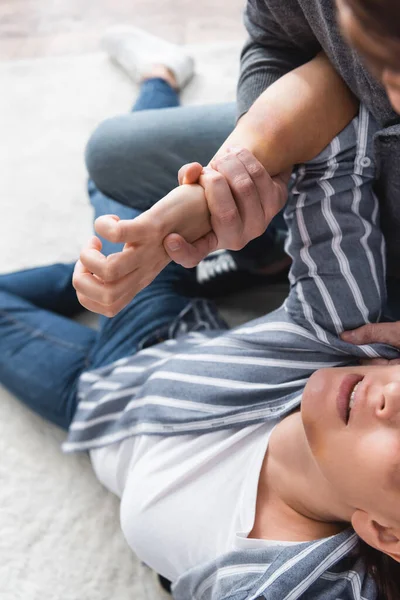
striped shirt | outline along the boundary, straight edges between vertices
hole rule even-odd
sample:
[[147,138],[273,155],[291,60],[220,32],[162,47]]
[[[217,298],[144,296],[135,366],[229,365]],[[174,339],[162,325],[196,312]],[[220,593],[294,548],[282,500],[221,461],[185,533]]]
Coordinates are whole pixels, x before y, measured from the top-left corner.
[[[80,401],[64,447],[65,451],[89,450],[120,441],[132,435],[149,434],[179,435],[248,425],[285,416],[300,404],[303,389],[310,375],[319,368],[356,364],[360,358],[396,358],[400,355],[394,348],[380,344],[354,346],[341,341],[338,336],[342,331],[380,320],[386,299],[385,282],[385,245],[379,226],[379,206],[372,188],[374,173],[372,137],[377,128],[365,109],[361,107],[359,115],[317,158],[297,168],[295,184],[287,204],[285,216],[289,231],[287,250],[293,260],[290,276],[291,292],[282,307],[270,314],[229,331],[214,330],[210,327],[170,340],[97,370],[84,373],[80,380]],[[331,538],[275,551],[264,549],[235,552],[189,570],[173,585],[176,600],[252,599],[260,598],[293,599],[303,597],[323,600],[376,598],[374,586],[357,556],[358,538],[351,529]]]

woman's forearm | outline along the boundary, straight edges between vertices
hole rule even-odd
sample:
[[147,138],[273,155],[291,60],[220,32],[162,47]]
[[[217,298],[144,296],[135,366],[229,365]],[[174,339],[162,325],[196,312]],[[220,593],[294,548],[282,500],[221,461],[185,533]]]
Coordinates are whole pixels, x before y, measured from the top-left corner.
[[256,101],[250,109],[239,121],[235,129],[222,146],[217,154],[223,153],[228,146],[238,146],[248,148],[263,165],[271,176],[285,171],[295,164],[305,162],[313,158],[348,124],[358,111],[358,102],[344,82],[334,69],[325,55],[321,53],[310,62],[290,72],[271,85]]

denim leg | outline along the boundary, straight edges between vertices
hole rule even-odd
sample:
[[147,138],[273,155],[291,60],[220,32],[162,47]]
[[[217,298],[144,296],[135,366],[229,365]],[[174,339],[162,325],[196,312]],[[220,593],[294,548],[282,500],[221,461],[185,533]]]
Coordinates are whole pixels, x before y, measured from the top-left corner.
[[89,141],[86,152],[86,160],[89,173],[99,190],[108,196],[122,203],[145,211],[178,185],[177,174],[183,164],[194,161],[206,165],[235,126],[236,109],[235,104],[220,104],[218,105],[173,107],[156,110],[142,110],[107,120],[98,127]]
[[50,421],[63,428],[67,429],[76,409],[76,387],[79,376],[88,365],[88,355],[96,337],[96,332],[50,311],[39,308],[30,302],[7,291],[0,290],[0,383],[35,412]]
[[[121,358],[134,354],[146,343],[151,344],[167,339],[169,327],[186,308],[193,303],[193,299],[186,296],[181,290],[189,285],[190,271],[174,263],[170,263],[147,288],[143,289],[119,314],[112,318],[99,316],[99,333],[91,350],[89,362],[92,369],[101,367]],[[89,182],[90,200],[94,208],[95,219],[104,214],[115,214],[122,219],[133,219],[141,213],[139,210],[125,206],[107,197],[96,188],[93,182]],[[197,312],[205,315],[202,320],[208,320],[211,327],[224,325],[218,316],[216,307],[210,302],[199,300],[195,302]],[[122,250],[122,244],[115,244],[103,239],[102,252],[106,255]]]
[[[147,289],[142,292],[114,319],[101,318],[99,333],[56,314],[72,315],[79,306],[72,284],[73,264],[58,264],[0,276],[0,383],[34,411],[50,421],[66,429],[72,420],[77,405],[77,382],[83,370],[111,362],[123,356],[133,353],[147,340],[172,323],[183,309],[188,306],[189,299],[174,290],[176,285],[187,275],[186,271],[177,265],[170,265]],[[108,213],[118,214],[123,219],[135,218],[140,212],[106,197],[97,190],[93,182],[89,182],[89,195],[97,216]],[[155,82],[143,86],[139,99],[142,106],[157,108],[166,104],[175,106],[178,100],[176,93]],[[105,254],[120,250],[122,245],[115,245],[103,240]],[[212,314],[212,308],[207,307],[207,314]]]
[[143,110],[148,110],[161,109],[169,107],[176,107],[180,105],[179,93],[174,89],[164,80],[160,78],[152,78],[141,83],[139,95],[134,104],[131,112],[137,112]]
[[[107,120],[99,126],[88,143],[86,154],[87,168],[97,187],[106,194],[122,203],[142,210],[146,210],[177,186],[177,173],[183,164],[194,161],[206,165],[234,128],[236,108],[234,104],[224,104],[204,106],[184,106],[153,111],[143,109],[147,106],[142,100],[153,98],[145,94],[140,100],[139,105],[140,111]],[[243,263],[268,262],[268,255],[275,253],[277,229],[287,230],[281,213],[275,219],[263,235],[238,253]],[[155,102],[161,97],[156,95]]]
[[74,263],[66,264],[59,263],[43,267],[28,269],[3,275],[0,275],[0,291],[6,292],[24,299],[36,306],[66,316],[72,316],[83,310],[77,298],[75,290],[72,285],[72,278],[74,267]]
[[[143,289],[119,314],[112,318],[100,316],[99,321],[100,326],[97,338],[90,355],[90,368],[97,368],[134,353],[142,346],[145,340],[154,339],[153,344],[165,338],[165,331],[184,309],[193,301],[179,290],[188,282],[190,271],[174,263],[170,263],[147,288]],[[96,218],[102,214],[112,213],[117,215],[121,218],[132,219],[139,215],[140,211],[123,205],[106,197],[94,187],[91,196],[91,201],[94,207]],[[103,251],[106,255],[120,250],[121,246],[104,240]],[[209,303],[209,310],[216,316],[216,308]]]
[[[187,305],[189,300],[174,290],[174,285],[187,275],[186,270],[176,265],[168,266],[154,283],[140,294],[114,319],[100,318],[100,328],[98,332],[56,314],[56,310],[67,314],[77,302],[72,285],[73,264],[57,264],[0,276],[0,383],[38,414],[63,428],[67,429],[73,417],[77,402],[77,382],[82,371],[109,363],[128,354],[134,353],[146,337],[156,334],[159,329],[172,323],[177,316]],[[93,186],[90,194],[96,217],[108,213],[114,213],[123,218],[133,218],[138,215],[139,211],[122,205],[104,196]],[[120,250],[118,246],[105,241],[105,254]]]
[[90,355],[90,368],[99,368],[121,358],[134,354],[145,345],[152,345],[165,340],[169,337],[166,332],[182,311],[190,305],[193,300],[179,291],[180,286],[185,275],[185,269],[171,262],[148,287],[143,289],[119,314],[112,318],[100,316],[100,327],[97,338]]

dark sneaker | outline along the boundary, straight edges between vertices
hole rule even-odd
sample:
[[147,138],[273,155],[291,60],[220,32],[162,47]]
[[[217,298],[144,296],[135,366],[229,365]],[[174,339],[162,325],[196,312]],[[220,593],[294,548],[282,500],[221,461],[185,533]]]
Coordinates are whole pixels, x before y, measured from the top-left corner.
[[241,291],[257,286],[263,286],[286,281],[291,263],[290,257],[286,255],[277,258],[271,263],[267,265],[250,267],[248,259],[243,266],[235,253],[225,250],[219,250],[206,257],[196,268],[196,279],[190,290],[201,297],[214,298]]

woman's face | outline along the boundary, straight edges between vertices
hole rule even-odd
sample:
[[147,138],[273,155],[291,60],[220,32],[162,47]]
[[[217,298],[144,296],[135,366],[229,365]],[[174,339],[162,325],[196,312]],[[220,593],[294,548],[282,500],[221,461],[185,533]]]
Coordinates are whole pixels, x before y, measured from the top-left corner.
[[379,522],[394,526],[400,524],[400,366],[370,366],[366,367],[332,368],[319,370],[312,375],[307,384],[303,396],[301,414],[309,446],[320,471],[339,494],[340,498],[348,507],[365,511]]
[[384,86],[390,101],[395,111],[400,113],[400,40],[395,39],[388,36],[384,37],[375,33],[365,26],[362,18],[363,12],[362,8],[356,0],[336,0],[339,24],[344,35],[349,42],[363,57],[369,70]]

